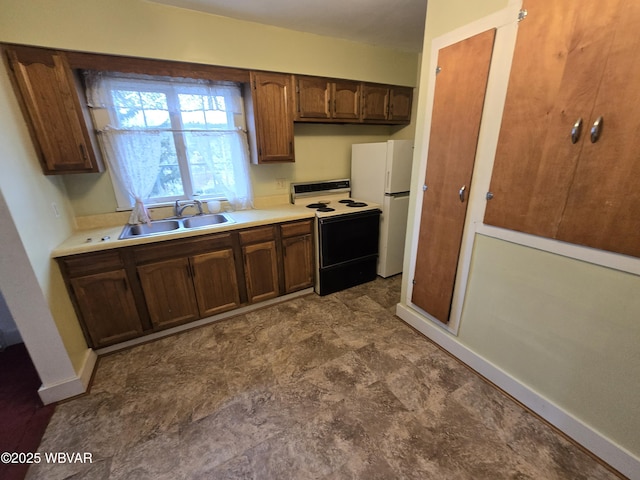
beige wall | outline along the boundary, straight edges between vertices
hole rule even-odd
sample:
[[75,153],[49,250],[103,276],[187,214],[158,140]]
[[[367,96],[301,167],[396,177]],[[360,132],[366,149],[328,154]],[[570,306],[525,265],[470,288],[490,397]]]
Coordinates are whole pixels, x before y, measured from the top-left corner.
[[[638,400],[640,396],[640,321],[640,277],[631,274],[481,235],[476,235],[458,337],[443,332],[450,341],[461,345],[557,406],[613,443],[640,459],[640,414]],[[423,66],[419,92],[427,92],[430,44],[432,39],[507,6],[508,1],[467,2],[463,0],[429,0]],[[426,112],[426,99],[420,97],[416,127],[416,146],[425,138],[424,125],[430,112]],[[403,300],[408,289],[409,278],[404,278]],[[418,226],[412,223],[409,228],[409,238]],[[476,165],[485,163],[489,159],[476,158]],[[414,195],[412,203],[414,212],[417,204]]]
[[[14,269],[32,268],[39,285],[40,294],[46,298],[68,354],[77,372],[81,367],[87,348],[60,274],[50,258],[51,250],[71,234],[73,223],[73,215],[65,194],[64,185],[60,177],[44,176],[37,161],[32,143],[5,68],[0,68],[0,142],[0,160],[3,172],[0,178],[1,190],[29,259],[30,265],[15,265]],[[24,285],[25,298],[6,300],[11,307],[13,301],[38,302],[25,293],[36,290],[33,286]],[[46,348],[54,342],[42,337],[40,347]],[[28,322],[50,321],[42,318],[28,318]],[[60,217],[55,216],[52,203],[56,204]],[[7,246],[3,246],[3,256],[8,255]]]
[[[76,50],[178,60],[265,70],[310,74],[413,86],[417,84],[418,54],[406,53],[325,37],[256,24],[138,0],[57,0],[53,9],[49,0],[3,0],[3,13],[0,19],[0,41],[30,44]],[[250,172],[255,196],[266,196],[288,193],[276,188],[276,179],[284,178],[286,183],[305,180],[350,177],[350,145],[354,143],[385,140],[389,138],[413,138],[413,127],[297,125],[295,131],[296,164],[292,165],[267,165],[251,166]],[[116,203],[108,173],[65,176],[64,183],[75,216],[114,212]]]

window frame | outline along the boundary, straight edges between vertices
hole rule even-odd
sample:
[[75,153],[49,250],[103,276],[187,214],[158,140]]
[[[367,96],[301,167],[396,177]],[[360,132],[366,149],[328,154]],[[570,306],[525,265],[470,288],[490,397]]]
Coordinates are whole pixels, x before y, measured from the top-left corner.
[[[188,88],[192,81],[194,86],[202,79],[183,77],[168,77],[160,75],[136,74],[122,74],[122,89],[128,89],[126,83],[139,77],[149,81],[148,88],[136,90],[140,92],[152,92],[164,94],[167,104],[167,112],[169,117],[170,127],[149,127],[149,130],[165,131],[172,135],[176,159],[184,193],[180,195],[157,197],[150,197],[144,201],[146,207],[157,207],[173,205],[177,201],[196,199],[225,201],[229,199],[223,193],[202,194],[196,193],[194,187],[193,173],[189,159],[186,135],[190,132],[216,132],[213,128],[189,129],[183,122],[179,94],[195,95],[187,91],[180,91],[181,84]],[[241,110],[236,112],[231,109],[225,109],[227,130],[239,129],[247,133],[247,119],[243,89],[241,84],[224,80],[207,79],[207,82],[224,84],[235,83],[239,93]],[[110,173],[110,177],[117,203],[116,211],[128,211],[133,209],[135,202],[127,190],[116,177]],[[119,118],[114,114],[117,109],[113,104],[110,108],[102,108],[102,113],[92,116],[93,123],[98,131],[113,125],[123,128]],[[175,83],[177,89],[161,83],[167,81]],[[248,170],[246,182],[251,182]],[[100,71],[107,75],[116,72]],[[115,79],[114,86],[118,86],[119,79]],[[249,142],[247,138],[247,149],[249,149]],[[118,88],[112,88],[111,92]]]

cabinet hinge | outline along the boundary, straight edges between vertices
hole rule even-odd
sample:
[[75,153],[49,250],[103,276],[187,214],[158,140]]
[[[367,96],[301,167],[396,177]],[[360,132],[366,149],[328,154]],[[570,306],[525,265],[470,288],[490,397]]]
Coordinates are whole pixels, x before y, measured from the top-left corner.
[[521,9],[518,14],[518,19],[517,17],[518,22],[520,22],[524,20],[527,16],[528,15],[528,11],[525,9]]

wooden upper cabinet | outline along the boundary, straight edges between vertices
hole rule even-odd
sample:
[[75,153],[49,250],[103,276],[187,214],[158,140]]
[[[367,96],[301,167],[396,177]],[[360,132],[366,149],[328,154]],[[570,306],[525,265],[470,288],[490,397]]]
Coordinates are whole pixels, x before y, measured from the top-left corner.
[[273,163],[294,162],[293,100],[291,76],[286,74],[259,72],[251,72],[251,100],[248,113],[248,122],[255,127],[255,142],[252,146],[252,163]]
[[388,119],[389,101],[389,87],[370,84],[365,84],[363,87],[363,109],[362,116],[363,120],[377,120],[384,121]]
[[413,88],[409,87],[391,87],[390,92],[389,120],[393,122],[404,123],[409,123],[411,119]]
[[[526,0],[524,6],[529,14],[520,24],[490,188],[494,198],[486,204],[485,223],[501,227],[629,255],[640,256],[640,182],[640,164],[637,160],[637,145],[640,140],[640,111],[629,106],[638,103],[638,88],[632,80],[640,74],[639,55],[640,4],[631,0],[614,0],[605,3],[592,1],[578,3],[547,0]],[[601,134],[595,142],[591,137],[591,130],[600,116]]]
[[87,108],[79,99],[85,97],[80,92],[78,81],[68,64],[64,53],[45,49],[13,46],[6,49],[12,71],[26,111],[37,151],[45,174],[81,173],[102,171],[103,167]]
[[294,76],[296,92],[296,121],[314,121],[318,122],[335,121],[343,122],[348,121],[360,122],[361,83],[356,81],[327,79],[322,77]]
[[390,124],[409,124],[411,117],[412,100],[413,90],[411,87],[406,87],[372,84],[368,84],[364,83],[362,89],[362,118],[364,122]]

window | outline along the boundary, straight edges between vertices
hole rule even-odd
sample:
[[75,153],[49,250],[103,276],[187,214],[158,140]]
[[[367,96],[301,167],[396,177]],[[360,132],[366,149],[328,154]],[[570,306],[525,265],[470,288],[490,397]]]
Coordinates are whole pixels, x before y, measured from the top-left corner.
[[100,140],[113,181],[119,208],[129,208],[144,204],[157,204],[192,198],[226,198],[240,208],[246,208],[250,203],[250,183],[248,175],[248,147],[240,88],[237,84],[148,76],[87,72],[87,92]]

